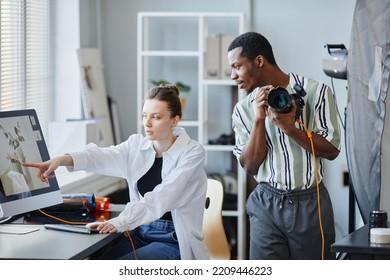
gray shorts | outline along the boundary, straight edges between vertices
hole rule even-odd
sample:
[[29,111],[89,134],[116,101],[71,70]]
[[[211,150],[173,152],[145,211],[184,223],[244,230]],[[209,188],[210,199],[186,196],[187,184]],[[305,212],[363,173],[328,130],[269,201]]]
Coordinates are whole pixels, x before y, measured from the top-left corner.
[[[284,191],[276,189],[266,183],[260,183],[249,196],[246,205],[247,214],[249,215],[250,225],[250,259],[263,260],[286,260],[290,259],[305,260],[317,260],[322,258],[322,239],[321,235],[317,202],[317,188],[311,188],[307,190],[289,191]],[[324,259],[335,259],[335,254],[331,252],[331,245],[335,241],[334,218],[333,209],[329,194],[322,182],[319,186],[322,223],[324,237]]]

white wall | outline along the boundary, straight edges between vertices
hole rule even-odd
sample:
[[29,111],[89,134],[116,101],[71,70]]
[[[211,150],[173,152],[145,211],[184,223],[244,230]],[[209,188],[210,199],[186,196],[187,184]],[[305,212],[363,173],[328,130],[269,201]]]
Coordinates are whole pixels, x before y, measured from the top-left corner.
[[53,32],[54,34],[54,52],[55,68],[53,72],[55,81],[54,93],[54,105],[56,109],[54,112],[54,120],[63,121],[69,118],[81,118],[80,75],[76,50],[80,47],[80,34],[79,11],[79,0],[55,0],[55,12],[56,22]]

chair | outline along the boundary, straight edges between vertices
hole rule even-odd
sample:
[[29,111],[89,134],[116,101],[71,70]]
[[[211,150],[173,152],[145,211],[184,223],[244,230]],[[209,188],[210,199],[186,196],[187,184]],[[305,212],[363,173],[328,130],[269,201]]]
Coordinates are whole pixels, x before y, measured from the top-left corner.
[[228,260],[231,258],[230,248],[225,232],[222,220],[222,212],[223,192],[223,188],[222,183],[214,179],[208,179],[204,214],[203,223],[203,229],[204,241],[209,251],[211,259]]

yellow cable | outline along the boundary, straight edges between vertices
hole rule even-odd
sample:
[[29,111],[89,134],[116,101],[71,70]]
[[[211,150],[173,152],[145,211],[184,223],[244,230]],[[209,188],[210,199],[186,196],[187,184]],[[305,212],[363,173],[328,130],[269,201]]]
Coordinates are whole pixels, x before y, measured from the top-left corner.
[[322,221],[321,207],[320,200],[320,196],[319,185],[317,168],[316,163],[315,152],[314,145],[311,132],[307,130],[304,124],[298,119],[297,118],[297,122],[301,124],[305,130],[306,134],[310,141],[313,158],[315,174],[316,183],[317,195],[317,204],[319,221],[321,237],[322,244],[321,248],[322,256],[322,260],[324,260],[324,235]]

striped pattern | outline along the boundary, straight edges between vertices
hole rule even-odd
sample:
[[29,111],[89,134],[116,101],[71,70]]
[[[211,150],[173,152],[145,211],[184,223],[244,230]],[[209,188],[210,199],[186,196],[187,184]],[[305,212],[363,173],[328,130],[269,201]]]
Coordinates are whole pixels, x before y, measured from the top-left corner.
[[[260,167],[257,175],[255,178],[257,182],[268,182],[275,188],[287,190],[298,189],[303,189],[315,186],[315,172],[312,154],[304,149],[286,135],[276,126],[266,118],[266,136],[268,156]],[[313,133],[321,135],[340,150],[340,134],[335,101],[331,89],[322,83],[290,73],[290,83],[287,89],[290,93],[295,83],[303,86],[307,94],[304,98],[305,104],[300,120],[304,123],[307,129]],[[238,160],[243,148],[249,139],[255,115],[255,102],[251,102],[257,93],[257,88],[245,98],[236,104],[232,115],[233,127],[236,137],[236,144],[233,151]],[[321,181],[324,172],[323,159],[316,157],[319,181]],[[302,130],[304,130],[301,124],[296,123],[296,126]]]

